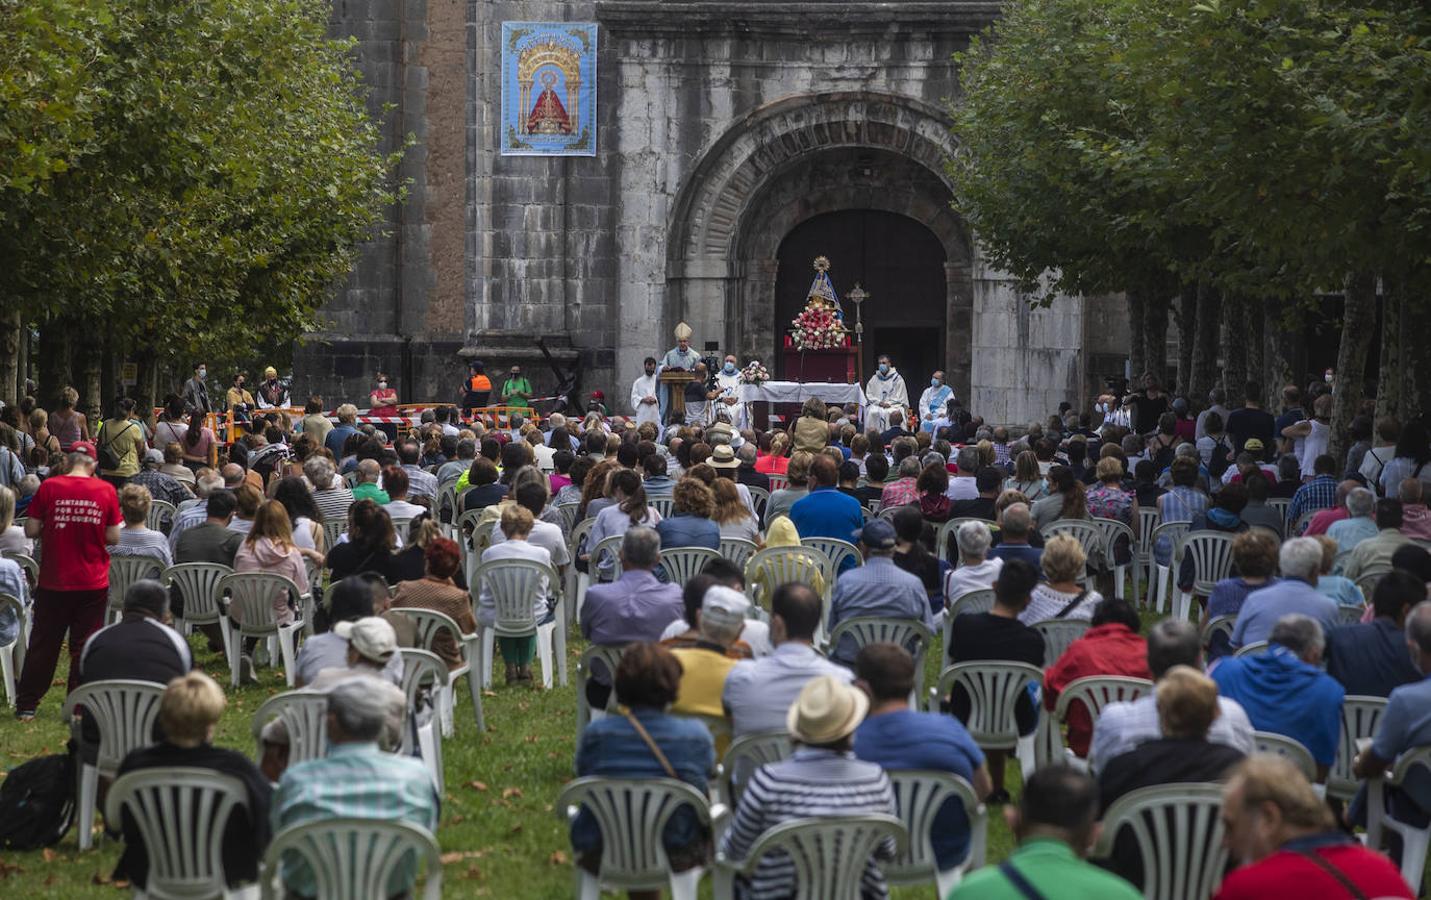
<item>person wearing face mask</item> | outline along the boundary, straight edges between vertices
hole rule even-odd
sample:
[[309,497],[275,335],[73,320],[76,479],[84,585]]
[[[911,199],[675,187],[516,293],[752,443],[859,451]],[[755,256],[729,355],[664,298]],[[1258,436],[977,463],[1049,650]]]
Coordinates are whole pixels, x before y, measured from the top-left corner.
[[903,379],[886,354],[878,357],[878,369],[868,382],[866,393],[869,405],[866,415],[866,428],[881,433],[897,428],[903,429],[906,408],[909,404],[908,393]]
[[644,373],[633,381],[630,393],[630,404],[634,414],[634,419],[638,427],[646,423],[659,424],[660,415],[659,410],[658,386],[656,379],[657,362],[654,357],[647,356],[644,361]]
[[953,398],[954,392],[945,382],[943,371],[935,371],[932,376],[929,387],[924,390],[919,400],[918,409],[921,421],[920,426],[923,431],[934,432],[935,420],[944,415],[949,400]]
[[264,379],[258,386],[257,400],[259,409],[274,408],[285,408],[289,406],[289,392],[287,386],[279,379],[277,370],[271,366],[264,369]]
[[205,415],[213,411],[209,398],[205,381],[207,374],[206,365],[202,362],[194,364],[193,377],[186,382],[183,388],[182,397],[185,407]]
[[515,364],[510,367],[508,378],[504,382],[499,397],[499,401],[502,405],[517,407],[529,407],[532,396],[534,392],[530,381],[522,375],[521,367]]
[[746,411],[740,400],[742,385],[741,374],[735,354],[726,354],[721,368],[717,373],[715,379],[716,386],[719,392],[715,400],[717,407],[724,410],[737,431],[746,428]]
[[233,411],[237,420],[242,421],[247,421],[249,414],[254,407],[255,403],[253,395],[245,388],[246,378],[243,372],[235,373],[231,387],[226,392],[226,407]]

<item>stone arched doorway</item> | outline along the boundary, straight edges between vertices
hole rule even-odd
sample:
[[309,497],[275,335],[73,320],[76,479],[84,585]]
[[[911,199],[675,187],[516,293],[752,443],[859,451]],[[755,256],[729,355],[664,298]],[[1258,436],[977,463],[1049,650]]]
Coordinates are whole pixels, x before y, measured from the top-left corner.
[[[781,275],[780,246],[801,224],[823,214],[860,210],[897,214],[927,229],[942,252],[944,275],[943,315],[938,316],[932,343],[957,393],[968,397],[971,323],[970,241],[966,225],[950,210],[951,191],[943,173],[944,161],[955,151],[947,117],[939,110],[913,98],[861,92],[792,97],[752,112],[716,141],[683,186],[668,235],[666,289],[661,328],[667,333],[680,318],[692,323],[698,334],[720,336],[723,349],[772,362],[784,325],[775,321],[776,288]],[[810,281],[810,260],[804,260],[793,277]]]

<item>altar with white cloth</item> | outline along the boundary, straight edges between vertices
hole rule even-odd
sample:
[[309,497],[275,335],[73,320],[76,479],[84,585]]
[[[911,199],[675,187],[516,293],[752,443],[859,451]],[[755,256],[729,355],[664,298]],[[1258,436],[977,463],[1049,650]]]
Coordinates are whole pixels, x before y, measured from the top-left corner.
[[849,403],[857,403],[862,420],[866,404],[866,396],[862,386],[858,384],[815,382],[767,381],[758,384],[744,384],[741,389],[740,403],[747,405],[754,403],[791,404],[797,406],[813,396],[830,405],[842,406]]

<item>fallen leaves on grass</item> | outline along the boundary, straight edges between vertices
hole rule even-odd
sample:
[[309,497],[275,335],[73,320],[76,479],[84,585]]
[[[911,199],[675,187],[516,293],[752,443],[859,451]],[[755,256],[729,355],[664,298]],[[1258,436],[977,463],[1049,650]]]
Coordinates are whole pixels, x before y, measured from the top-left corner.
[[58,854],[52,849],[47,847],[42,850],[42,858],[45,863],[53,863],[58,858]]
[[567,864],[569,860],[567,854],[560,850],[556,850],[550,855],[549,860],[550,864],[557,866],[563,866]]
[[0,859],[0,879],[4,879],[13,874],[20,874],[24,872],[24,868],[18,864],[8,863]]
[[473,780],[468,783],[468,787],[480,792],[484,792],[488,790],[488,786],[486,783],[479,780]]
[[520,798],[524,796],[523,791],[517,787],[508,787],[503,789],[502,794],[502,799]]

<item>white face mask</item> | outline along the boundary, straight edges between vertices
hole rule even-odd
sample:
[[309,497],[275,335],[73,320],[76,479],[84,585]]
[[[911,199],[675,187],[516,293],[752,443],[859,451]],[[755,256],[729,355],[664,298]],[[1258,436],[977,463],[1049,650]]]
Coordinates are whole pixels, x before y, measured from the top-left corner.
[[201,380],[205,378],[207,373],[206,369],[200,368],[198,371],[198,376]]
[[388,383],[385,381],[379,381],[377,384],[378,387],[384,389],[386,388]]

